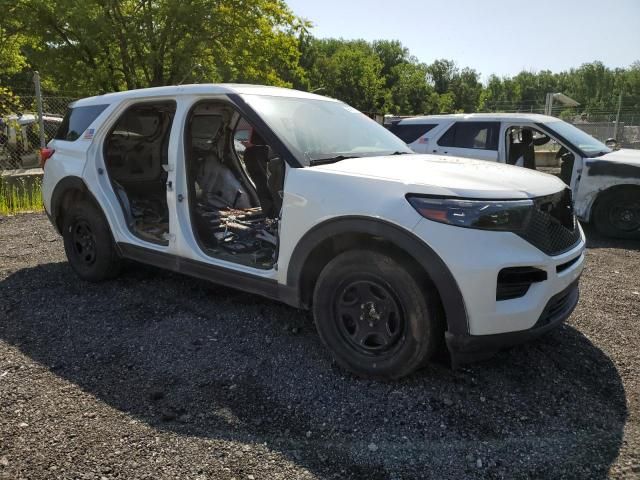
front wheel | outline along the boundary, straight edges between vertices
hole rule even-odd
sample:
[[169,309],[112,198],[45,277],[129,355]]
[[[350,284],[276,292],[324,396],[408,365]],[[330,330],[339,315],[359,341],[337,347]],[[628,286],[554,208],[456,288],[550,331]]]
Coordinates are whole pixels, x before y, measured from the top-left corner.
[[621,188],[605,194],[598,202],[594,214],[594,221],[596,228],[603,234],[612,237],[628,239],[640,239],[640,189],[636,188]]
[[313,312],[319,335],[340,366],[358,375],[371,378],[392,379],[403,377],[423,365],[440,347],[443,336],[443,327],[437,294],[427,281],[420,281],[401,264],[391,257],[372,251],[349,251],[336,256],[322,271],[316,283],[313,301]]
[[101,211],[92,203],[85,201],[81,201],[73,205],[65,214],[63,226],[63,236],[65,252],[71,266],[78,275],[85,280],[95,282],[112,278],[119,273],[121,261],[114,244],[109,227]]

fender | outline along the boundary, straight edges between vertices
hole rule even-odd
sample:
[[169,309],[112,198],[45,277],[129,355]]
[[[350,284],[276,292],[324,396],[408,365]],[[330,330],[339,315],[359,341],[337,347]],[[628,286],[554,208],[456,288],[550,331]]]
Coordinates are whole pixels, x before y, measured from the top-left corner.
[[410,232],[387,221],[357,216],[348,216],[325,221],[311,229],[297,244],[292,254],[287,272],[287,284],[286,289],[291,293],[295,292],[301,300],[302,276],[307,258],[320,243],[332,237],[342,234],[366,234],[384,239],[404,251],[418,263],[429,276],[438,290],[445,311],[448,331],[453,334],[464,335],[469,333],[466,311],[463,298],[457,283],[448,268],[439,256],[422,240]]
[[61,233],[61,225],[59,225],[59,220],[60,210],[64,196],[69,190],[77,190],[89,195],[96,205],[98,204],[93,195],[88,188],[82,178],[74,176],[67,176],[59,181],[54,188],[51,200],[51,212],[47,212],[52,223],[60,235]]

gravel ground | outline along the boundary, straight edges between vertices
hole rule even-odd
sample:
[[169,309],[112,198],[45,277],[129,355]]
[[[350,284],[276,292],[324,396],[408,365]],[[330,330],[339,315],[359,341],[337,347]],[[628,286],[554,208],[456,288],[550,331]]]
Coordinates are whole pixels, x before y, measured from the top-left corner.
[[42,214],[0,219],[0,478],[13,479],[272,479],[351,478],[374,479],[425,478],[640,478],[640,244],[601,239],[592,231],[580,305],[564,327],[531,344],[505,351],[488,361],[454,371],[436,363],[403,381],[386,383],[361,380],[339,370],[328,358],[308,314],[255,296],[134,264],[118,280],[97,285],[80,282],[65,261],[61,240]]

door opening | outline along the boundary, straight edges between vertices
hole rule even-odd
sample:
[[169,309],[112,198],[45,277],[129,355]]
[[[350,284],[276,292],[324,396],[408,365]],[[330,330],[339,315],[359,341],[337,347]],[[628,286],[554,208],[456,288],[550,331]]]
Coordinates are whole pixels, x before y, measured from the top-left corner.
[[233,108],[227,104],[218,102],[200,102],[190,113],[185,141],[187,182],[189,190],[189,204],[192,227],[196,238],[204,252],[210,256],[261,269],[271,269],[276,262],[278,245],[278,223],[282,202],[282,193],[284,181],[284,163],[280,155],[267,143],[256,129]]
[[168,149],[171,127],[176,108],[175,102],[158,102],[134,105],[126,110],[118,120],[106,138],[104,146],[104,154],[106,169],[115,193],[121,205],[127,225],[134,234],[143,240],[168,246],[169,220],[166,191],[168,156]]
[[523,126],[513,126],[508,128],[506,132],[507,162],[509,164],[537,170],[557,176],[568,185],[570,185],[574,161],[574,155],[565,147],[545,133],[535,128]]

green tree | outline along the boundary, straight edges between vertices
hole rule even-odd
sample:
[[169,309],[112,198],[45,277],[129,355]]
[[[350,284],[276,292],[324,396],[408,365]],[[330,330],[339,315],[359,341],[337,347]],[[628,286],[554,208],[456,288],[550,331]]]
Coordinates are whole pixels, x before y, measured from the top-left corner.
[[308,25],[293,15],[283,0],[114,0],[22,0],[20,15],[24,20],[27,31],[39,36],[40,41],[28,53],[32,64],[56,78],[57,84],[86,93],[200,81],[234,81],[289,85],[303,73],[299,66],[298,34]]
[[381,103],[384,81],[381,75],[382,63],[377,57],[369,54],[363,48],[351,48],[346,44],[329,57],[321,58],[316,65],[323,94],[337,98],[363,111],[377,111]]
[[443,59],[434,61],[431,65],[429,65],[427,70],[429,75],[429,78],[437,94],[445,94],[449,92],[453,80],[458,74],[458,69],[454,61]]

